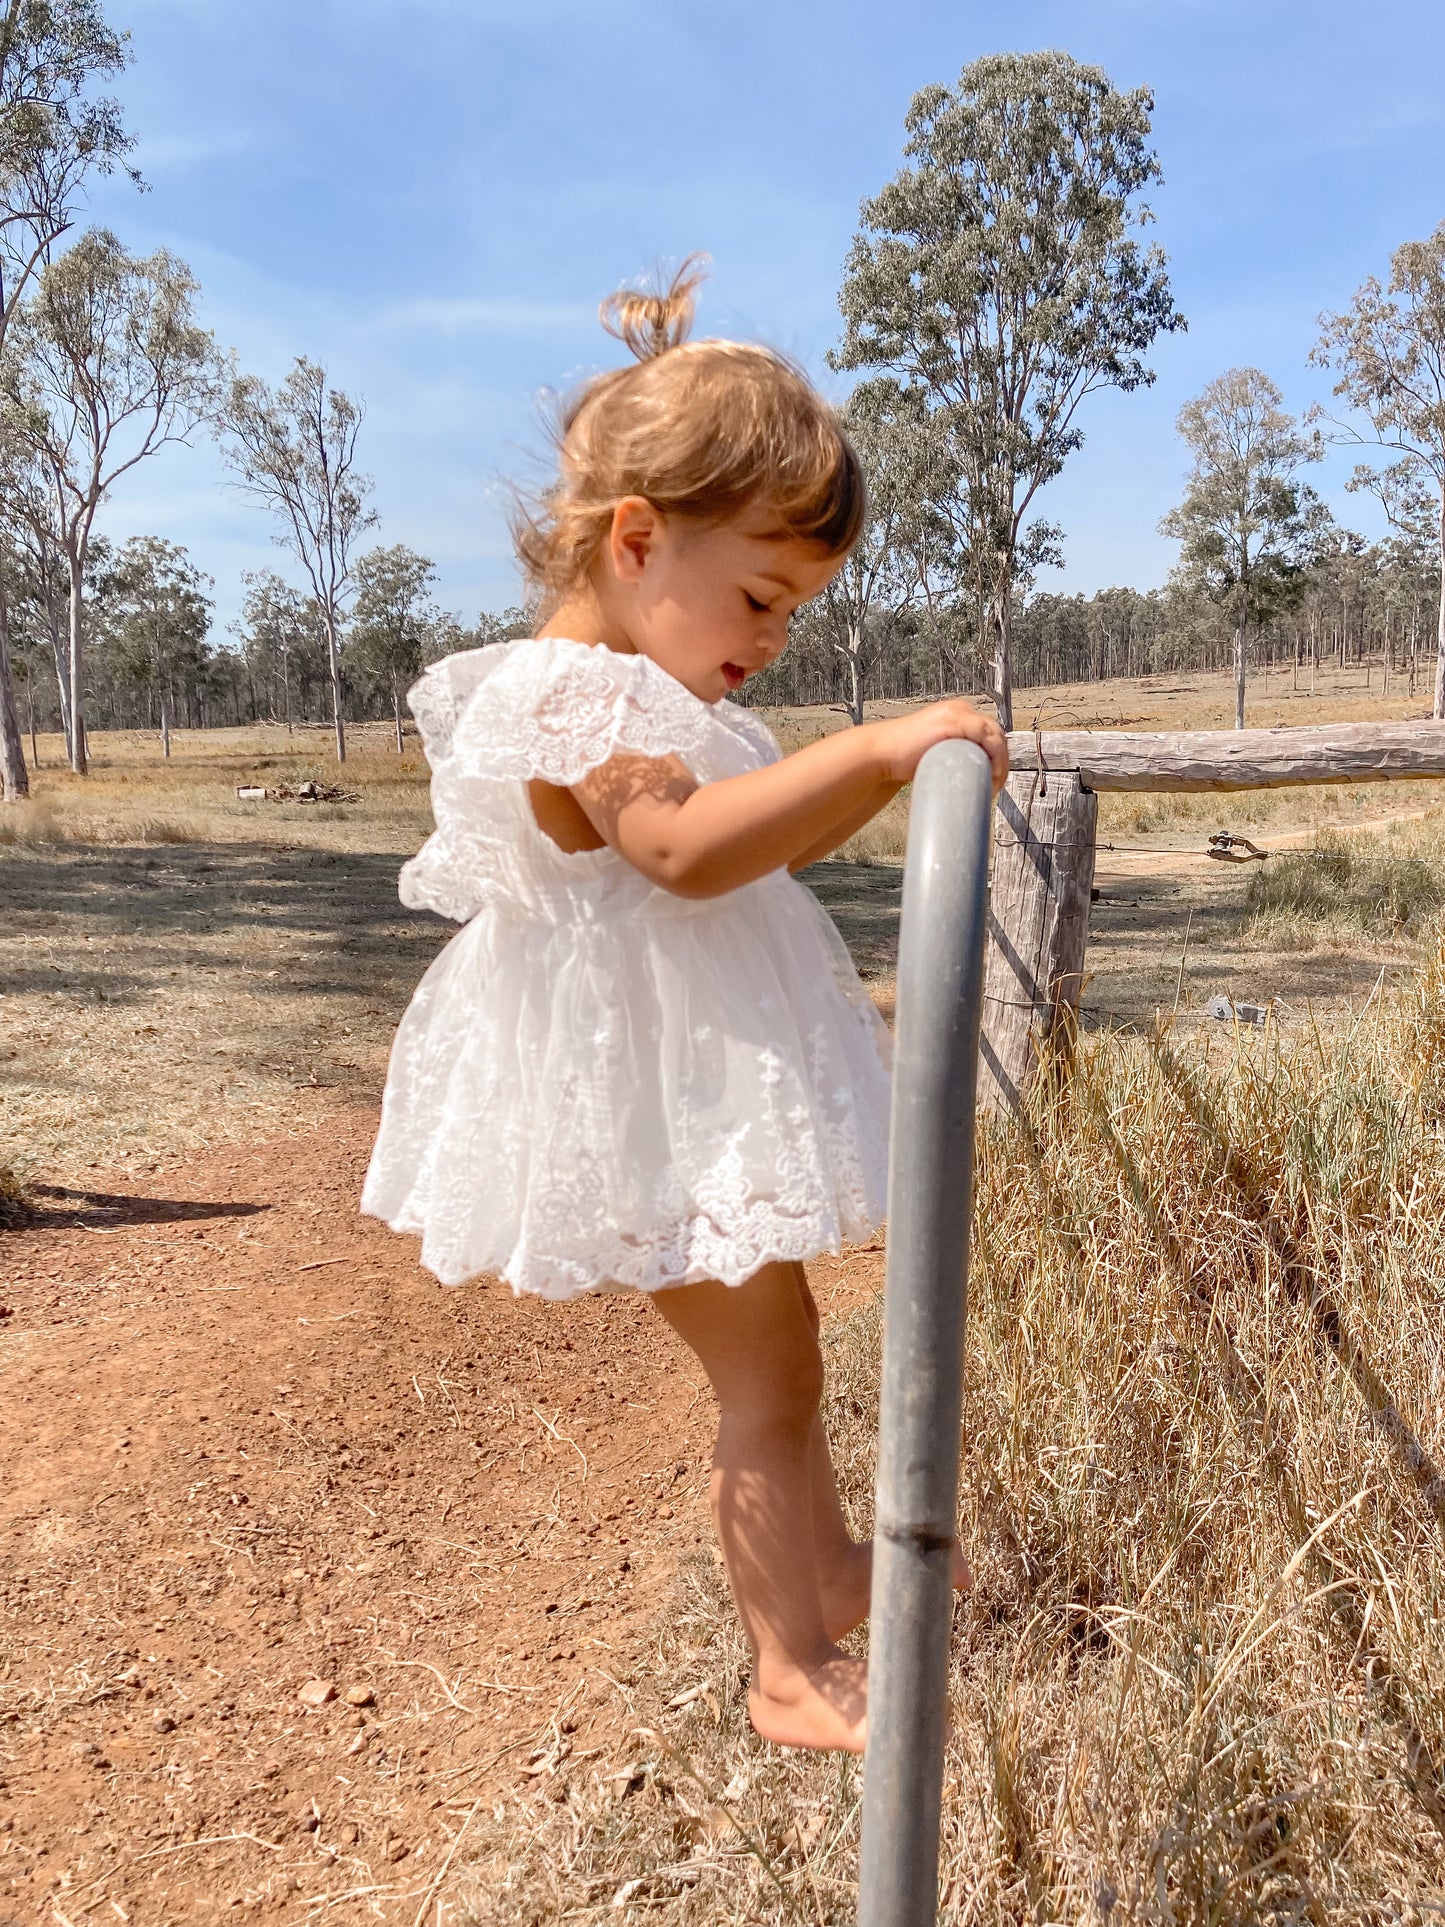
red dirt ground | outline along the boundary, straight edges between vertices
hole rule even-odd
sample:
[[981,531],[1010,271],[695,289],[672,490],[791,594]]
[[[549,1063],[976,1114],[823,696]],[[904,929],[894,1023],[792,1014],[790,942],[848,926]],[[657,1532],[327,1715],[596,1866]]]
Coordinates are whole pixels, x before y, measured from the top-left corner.
[[[415,1245],[358,1216],[356,1201],[376,1118],[350,1109],[280,1142],[218,1154],[162,1177],[43,1197],[43,1219],[0,1236],[0,1466],[0,1923],[125,1921],[155,1927],[243,1918],[269,1922],[422,1919],[467,1813],[557,1760],[612,1748],[633,1727],[629,1690],[649,1667],[649,1635],[681,1557],[711,1543],[704,1498],[712,1412],[699,1369],[635,1295],[544,1308],[490,1282],[447,1292],[415,1264]],[[878,1259],[813,1268],[824,1311],[876,1280]]]

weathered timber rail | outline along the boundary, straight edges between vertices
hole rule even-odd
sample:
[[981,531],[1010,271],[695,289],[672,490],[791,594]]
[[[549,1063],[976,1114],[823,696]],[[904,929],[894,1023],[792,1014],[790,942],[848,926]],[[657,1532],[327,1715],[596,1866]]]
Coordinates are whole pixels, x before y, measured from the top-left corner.
[[1211,792],[1280,786],[1429,778],[1445,775],[1445,723],[1423,722],[1394,724],[1349,724],[1264,730],[1179,732],[1070,731],[1014,732],[1009,738],[1011,770],[1036,772],[1041,762],[1047,770],[1074,771],[1085,789],[1095,791]]
[[1084,972],[1096,838],[1098,791],[1201,793],[1299,785],[1445,778],[1445,722],[1418,722],[1234,731],[1150,732],[1071,730],[1011,733],[1009,740],[1011,773],[996,812],[982,1039],[981,1102],[988,1111],[1017,1111],[1041,1069],[1066,1070],[1073,1047]]

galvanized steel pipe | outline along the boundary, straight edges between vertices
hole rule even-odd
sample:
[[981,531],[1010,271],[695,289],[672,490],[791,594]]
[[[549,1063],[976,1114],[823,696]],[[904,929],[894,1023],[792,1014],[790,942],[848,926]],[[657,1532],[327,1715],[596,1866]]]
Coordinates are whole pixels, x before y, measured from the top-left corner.
[[932,1927],[935,1917],[960,1439],[967,1268],[992,795],[988,760],[972,743],[948,742],[929,751],[919,766],[913,792],[900,935],[890,1153],[888,1234],[859,1908],[860,1927]]

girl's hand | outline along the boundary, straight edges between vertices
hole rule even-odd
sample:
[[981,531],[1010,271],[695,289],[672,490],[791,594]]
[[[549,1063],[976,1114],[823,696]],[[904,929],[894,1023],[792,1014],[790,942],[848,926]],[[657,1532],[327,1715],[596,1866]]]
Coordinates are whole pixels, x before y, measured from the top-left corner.
[[995,719],[983,715],[964,699],[940,701],[911,714],[874,725],[883,735],[883,755],[887,779],[901,785],[912,781],[918,765],[926,751],[942,741],[953,739],[972,741],[985,751],[990,761],[995,796],[1001,790],[1008,773],[1008,753],[1006,736]]

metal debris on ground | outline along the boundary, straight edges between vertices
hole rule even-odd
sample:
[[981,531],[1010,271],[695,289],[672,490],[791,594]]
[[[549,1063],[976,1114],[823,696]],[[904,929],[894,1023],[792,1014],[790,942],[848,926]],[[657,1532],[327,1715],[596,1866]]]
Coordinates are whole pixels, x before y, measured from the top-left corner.
[[332,785],[306,781],[296,785],[283,785],[276,787],[264,787],[256,785],[237,785],[235,794],[240,801],[257,801],[316,803],[359,802],[360,794]]
[[1220,994],[1210,999],[1207,1007],[1209,1015],[1219,1021],[1235,1020],[1244,1025],[1262,1027],[1266,1024],[1269,1013],[1269,1006],[1244,1002],[1236,1003],[1230,997]]
[[1206,855],[1217,860],[1238,863],[1264,859],[1271,853],[1256,845],[1248,838],[1221,831],[1210,836]]

